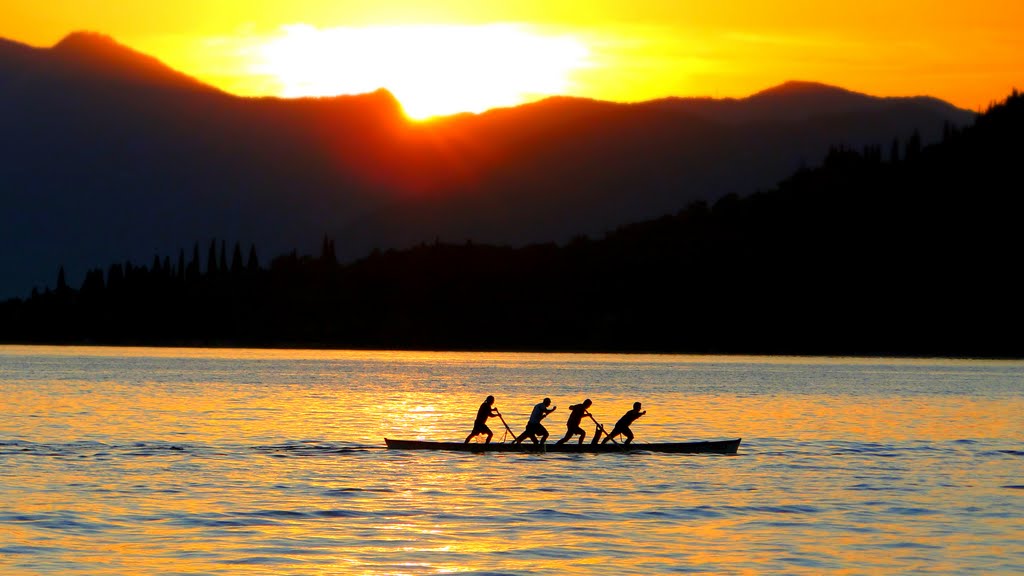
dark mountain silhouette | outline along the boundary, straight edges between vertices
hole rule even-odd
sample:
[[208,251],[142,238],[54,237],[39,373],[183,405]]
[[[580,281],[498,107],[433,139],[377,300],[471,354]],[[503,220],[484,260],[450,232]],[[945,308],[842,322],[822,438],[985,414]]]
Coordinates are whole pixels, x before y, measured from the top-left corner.
[[405,250],[378,251],[351,264],[339,265],[334,241],[324,237],[318,257],[285,254],[261,268],[253,247],[244,261],[242,246],[211,242],[204,262],[198,243],[190,254],[154,258],[151,267],[115,262],[108,270],[91,270],[78,289],[59,271],[55,289],[0,304],[0,342],[362,347],[382,348],[587,350],[789,354],[1024,357],[1024,343],[1014,330],[1024,322],[1015,267],[1022,245],[1019,222],[1024,200],[1019,184],[1019,161],[1024,151],[1024,98],[1016,92],[963,129],[948,127],[939,143],[925,147],[917,137],[890,151],[874,145],[861,150],[833,146],[821,166],[797,171],[768,191],[693,204],[672,214],[620,227],[598,239],[579,237],[563,246],[547,243],[515,248],[472,243],[430,242]]
[[478,116],[459,116],[418,127],[446,154],[432,163],[460,162],[465,192],[439,200],[430,194],[401,202],[362,229],[381,226],[384,238],[399,238],[406,244],[435,237],[518,243],[547,239],[566,240],[573,233],[598,234],[626,222],[668,213],[694,200],[713,200],[730,193],[746,194],[774,184],[800,166],[819,163],[830,145],[839,143],[854,147],[890,143],[894,137],[908,138],[917,129],[927,143],[938,139],[945,122],[962,126],[973,116],[930,98],[879,99],[820,85],[794,83],[742,100],[674,99],[626,105],[572,98],[554,98],[526,106],[491,111]]
[[348,260],[376,248],[401,247],[436,238],[520,244],[601,233],[621,224],[675,210],[695,200],[714,200],[731,193],[745,194],[770,186],[800,166],[817,164],[830,144],[885,144],[918,132],[925,143],[938,139],[945,124],[964,125],[973,114],[928,98],[875,98],[821,85],[793,82],[745,99],[668,99],[636,104],[618,104],[573,98],[552,98],[534,104],[417,124],[406,121],[396,100],[384,90],[365,95],[317,99],[237,98],[205,85],[98,34],[75,33],[48,50],[0,40],[0,187],[5,209],[0,216],[0,297],[19,296],[52,280],[55,268],[63,264],[72,285],[99,262],[148,259],[154,252],[171,253],[197,238],[227,237],[253,241],[269,254],[311,247],[324,231],[337,238],[339,256]]
[[108,36],[87,32],[77,32],[67,36],[52,48],[52,52],[59,64],[57,68],[61,74],[72,76],[87,76],[86,80],[93,82],[106,78],[113,82],[202,91],[214,91],[215,89],[168,67],[157,59],[122,46]]

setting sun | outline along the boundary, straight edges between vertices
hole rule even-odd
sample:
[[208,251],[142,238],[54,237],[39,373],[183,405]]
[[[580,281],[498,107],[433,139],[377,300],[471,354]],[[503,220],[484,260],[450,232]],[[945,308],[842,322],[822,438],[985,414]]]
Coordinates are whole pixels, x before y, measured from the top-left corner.
[[583,43],[569,36],[546,36],[521,25],[493,24],[489,25],[427,25],[348,27],[319,29],[308,25],[291,25],[255,50],[253,72],[278,83],[280,96],[291,97],[367,93],[383,87],[391,91],[402,104],[407,115],[416,119],[467,111],[478,112],[494,107],[515,105],[544,96],[563,93],[570,88],[572,72],[587,66],[588,49]]
[[54,0],[43,7],[37,0],[4,0],[0,36],[38,46],[51,46],[74,29],[102,32],[195,78],[239,96],[301,96],[347,94],[386,88],[396,95],[412,118],[514,105],[555,94],[621,102],[634,102],[674,96],[744,97],[789,80],[816,81],[878,96],[932,95],[967,109],[981,109],[1019,85],[1024,53],[1023,10],[1020,0],[950,1],[939,7],[926,0],[895,2],[868,0],[852,11],[845,5],[799,1],[710,3],[691,0],[640,0],[628,3],[597,0],[490,2],[391,0],[382,3],[353,0],[300,0],[284,2],[201,1],[150,2]]

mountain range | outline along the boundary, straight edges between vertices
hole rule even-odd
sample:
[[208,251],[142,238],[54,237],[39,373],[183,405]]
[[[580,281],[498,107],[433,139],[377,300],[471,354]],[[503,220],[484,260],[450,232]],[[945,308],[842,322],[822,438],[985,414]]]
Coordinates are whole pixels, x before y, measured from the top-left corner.
[[560,96],[521,106],[412,123],[403,115],[400,103],[386,90],[362,95],[312,99],[240,98],[208,86],[101,35],[75,32],[51,48],[35,48],[0,39],[0,271],[0,298],[25,295],[33,286],[52,285],[58,267],[64,266],[70,283],[80,282],[87,269],[117,260],[143,261],[217,238],[255,243],[264,259],[295,248],[313,248],[326,233],[335,238],[342,259],[360,257],[373,248],[398,248],[436,239],[519,245],[602,233],[623,224],[675,211],[697,200],[713,201],[729,194],[746,195],[771,186],[801,167],[818,164],[832,146],[884,146],[917,133],[925,143],[939,139],[945,127],[969,124],[974,114],[930,97],[879,98],[810,82],[790,82],[743,99],[671,98],[628,105]]

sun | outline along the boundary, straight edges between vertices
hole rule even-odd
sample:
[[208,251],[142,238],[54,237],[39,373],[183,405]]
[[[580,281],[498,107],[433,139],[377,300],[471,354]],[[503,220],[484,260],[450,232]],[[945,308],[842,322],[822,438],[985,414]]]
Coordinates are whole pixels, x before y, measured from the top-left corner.
[[392,92],[410,118],[421,119],[463,112],[479,112],[496,107],[516,105],[549,95],[565,93],[570,87],[572,72],[588,66],[589,50],[583,42],[571,36],[545,35],[527,26],[514,24],[490,24],[486,25],[412,25],[332,28],[322,29],[307,25],[292,25],[283,28],[280,34],[267,40],[257,50],[253,71],[272,78],[280,87],[279,95],[285,97],[324,96],[365,93],[384,88]]

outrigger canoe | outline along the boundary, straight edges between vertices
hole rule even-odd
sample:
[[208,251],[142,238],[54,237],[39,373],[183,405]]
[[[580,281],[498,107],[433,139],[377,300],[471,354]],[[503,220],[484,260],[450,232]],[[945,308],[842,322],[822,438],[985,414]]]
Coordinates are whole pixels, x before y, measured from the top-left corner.
[[527,441],[520,444],[504,443],[487,443],[438,442],[411,440],[384,439],[389,449],[404,450],[441,450],[467,452],[538,452],[563,453],[616,453],[641,451],[667,453],[688,453],[735,454],[742,439],[685,442],[675,443],[632,443],[628,445],[611,443],[599,444],[569,442],[561,445],[546,443],[542,446]]

